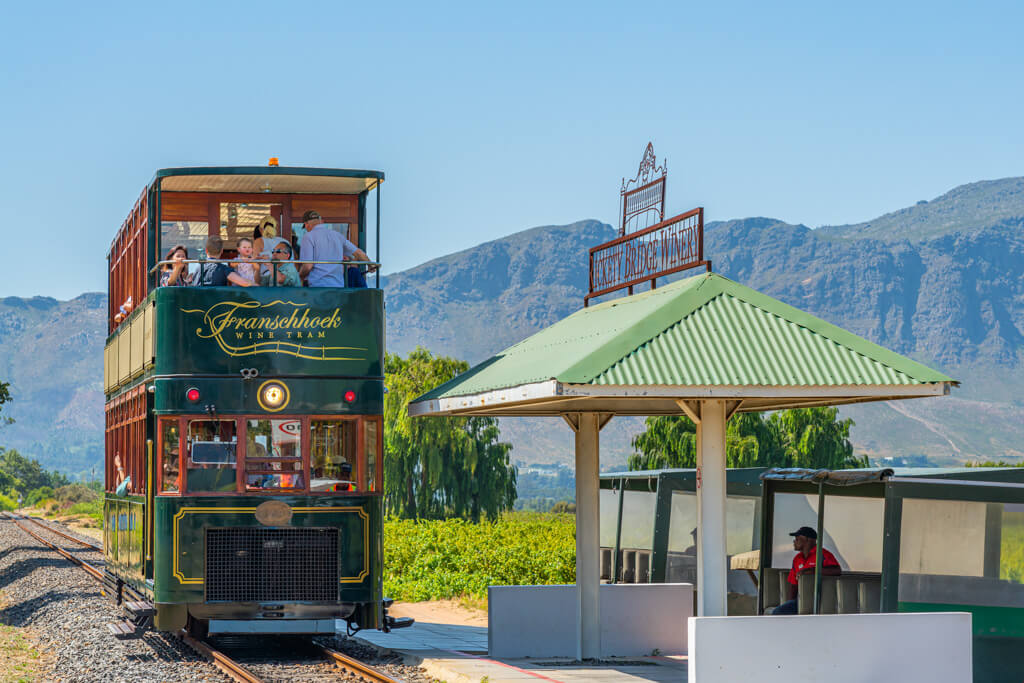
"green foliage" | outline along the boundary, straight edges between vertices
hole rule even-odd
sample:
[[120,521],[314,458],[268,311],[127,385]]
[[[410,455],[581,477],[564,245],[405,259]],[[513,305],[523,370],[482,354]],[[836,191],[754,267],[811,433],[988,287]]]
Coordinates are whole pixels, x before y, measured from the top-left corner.
[[1024,467],[1024,461],[1016,463],[1009,463],[1001,460],[999,461],[989,461],[977,462],[969,461],[965,463],[966,467],[992,468],[1013,467]]
[[75,483],[61,487],[55,490],[53,495],[56,500],[66,504],[87,503],[99,500],[99,494],[88,486],[79,483]]
[[1024,512],[1004,510],[1001,538],[1000,571],[1000,579],[1006,580],[1018,583],[1024,583]]
[[51,472],[45,471],[37,461],[22,455],[17,450],[0,448],[0,474],[5,475],[0,477],[0,488],[9,493],[16,489],[20,491],[29,491],[46,486],[55,488],[69,483],[67,477],[55,471]]
[[575,514],[576,510],[576,504],[568,501],[563,500],[556,503],[551,507],[550,512],[556,514]]
[[24,501],[25,506],[30,507],[36,507],[41,501],[54,497],[54,491],[52,487],[46,486],[45,486],[34,489],[29,492]]
[[[2,406],[6,403],[12,400],[9,389],[10,383],[0,382],[0,410],[2,410]],[[0,415],[0,427],[14,422],[13,418]]]
[[[848,437],[853,419],[838,419],[838,408],[820,407],[778,411],[767,417],[760,413],[738,413],[728,421],[726,439],[727,467],[795,467],[819,469],[843,469],[869,466],[867,456],[855,457]],[[687,416],[659,416],[646,418],[647,430],[633,439],[634,452],[627,461],[630,470],[673,468],[692,468],[696,466],[696,426]]]
[[79,502],[72,505],[66,512],[66,514],[75,515],[84,515],[89,517],[98,523],[102,523],[103,519],[103,500],[93,500],[86,502]]
[[478,521],[483,515],[492,520],[513,506],[516,494],[516,474],[508,456],[512,445],[499,441],[500,435],[496,419],[483,417],[461,418],[410,418],[407,411],[409,401],[445,382],[469,368],[466,362],[446,357],[433,357],[429,351],[418,347],[406,359],[390,353],[385,359],[385,383],[388,388],[384,409],[384,445],[385,505],[388,513],[408,518],[443,518],[453,516]]
[[384,582],[385,595],[399,600],[416,601],[464,597],[485,598],[488,585],[559,584],[575,582],[575,520],[573,516],[530,513],[508,513],[496,520],[474,524],[461,519],[435,520],[402,520],[389,517],[384,524],[385,571]]
[[17,503],[9,497],[0,493],[0,510],[7,511],[15,510],[17,507]]

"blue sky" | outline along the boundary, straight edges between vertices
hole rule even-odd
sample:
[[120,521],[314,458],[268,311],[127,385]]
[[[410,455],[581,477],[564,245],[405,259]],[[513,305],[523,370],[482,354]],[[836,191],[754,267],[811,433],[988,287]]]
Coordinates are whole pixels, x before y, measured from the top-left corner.
[[966,182],[1024,174],[1024,47],[1018,36],[1024,13],[1021,4],[971,3],[842,4],[604,3],[268,3],[248,2],[139,4],[27,3],[5,6],[0,56],[0,199],[3,227],[25,257],[4,262],[0,296],[42,294],[63,298],[105,289],[105,254],[114,233],[157,167],[261,163],[277,155],[283,164],[378,169],[384,172],[382,258],[389,273],[532,226],[595,218],[614,223],[621,178],[633,174],[648,139],[669,164],[668,209],[682,211],[703,204],[708,221],[762,215],[813,226],[859,222],[937,195]]

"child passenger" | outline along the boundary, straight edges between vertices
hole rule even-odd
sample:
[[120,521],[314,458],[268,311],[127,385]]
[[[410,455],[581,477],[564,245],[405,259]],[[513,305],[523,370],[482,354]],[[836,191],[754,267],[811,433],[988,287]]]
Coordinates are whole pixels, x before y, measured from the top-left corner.
[[[232,260],[231,266],[236,270],[238,275],[245,279],[250,284],[245,286],[250,286],[258,284],[257,276],[259,271],[259,265],[253,262],[253,241],[244,237],[238,240],[238,257]],[[237,284],[232,280],[232,284]]]

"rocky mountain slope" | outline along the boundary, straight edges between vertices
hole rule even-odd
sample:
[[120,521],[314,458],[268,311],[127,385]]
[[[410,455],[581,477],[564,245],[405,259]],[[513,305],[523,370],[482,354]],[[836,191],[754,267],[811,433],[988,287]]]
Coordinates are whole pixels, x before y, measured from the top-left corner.
[[[1024,177],[967,184],[937,198],[862,224],[816,229],[761,217],[708,223],[704,248],[716,271],[895,350],[941,369],[964,382],[950,397],[843,409],[858,421],[853,436],[857,448],[874,456],[924,455],[939,464],[975,458],[1024,458],[1024,229]],[[615,235],[613,227],[590,219],[568,225],[536,227],[385,277],[389,351],[406,353],[419,344],[436,352],[478,362],[579,308],[587,285],[587,249]],[[0,431],[0,444],[16,447],[71,472],[85,472],[98,460],[102,438],[101,357],[105,300],[100,294],[86,294],[66,303],[44,298],[0,300],[0,378],[11,382],[16,400],[9,411],[19,422]],[[529,462],[572,462],[570,430],[554,419],[504,419],[502,431],[515,445],[514,458]],[[618,418],[602,432],[603,465],[621,467],[641,420]]]

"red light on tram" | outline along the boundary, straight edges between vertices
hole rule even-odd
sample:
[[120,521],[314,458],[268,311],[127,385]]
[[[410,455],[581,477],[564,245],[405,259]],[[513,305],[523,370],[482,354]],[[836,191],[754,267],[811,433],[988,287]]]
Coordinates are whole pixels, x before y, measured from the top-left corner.
[[194,403],[200,400],[200,393],[198,389],[193,387],[188,389],[186,393],[186,397],[188,401]]
[[349,390],[344,393],[344,400],[349,403],[353,403],[356,399],[356,395],[354,391]]

